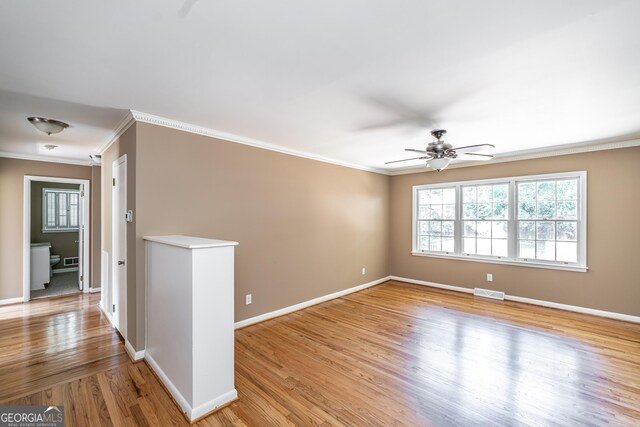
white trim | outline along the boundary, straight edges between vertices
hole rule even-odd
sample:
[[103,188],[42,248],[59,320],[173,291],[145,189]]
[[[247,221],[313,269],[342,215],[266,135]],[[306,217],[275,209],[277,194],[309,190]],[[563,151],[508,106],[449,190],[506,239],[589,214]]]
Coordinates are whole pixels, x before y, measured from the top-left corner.
[[131,125],[135,123],[135,119],[131,111],[127,111],[124,117],[120,121],[117,125],[112,135],[100,145],[97,149],[98,154],[102,155],[109,148]]
[[22,297],[18,297],[16,298],[12,298],[4,299],[0,300],[0,306],[5,305],[20,303],[24,302],[24,300]]
[[82,292],[88,292],[89,286],[89,274],[84,273],[90,271],[90,264],[91,260],[89,256],[90,252],[91,237],[90,226],[90,180],[86,179],[65,178],[40,176],[24,175],[23,203],[23,302],[29,302],[31,293],[30,284],[30,254],[31,232],[31,185],[32,181],[41,182],[68,183],[73,184],[84,185],[85,196],[81,198],[82,202],[82,213],[83,219],[82,223],[85,227],[85,231],[83,234],[83,261],[85,268],[83,271]]
[[316,298],[290,306],[243,320],[239,321],[234,324],[235,329],[242,328],[257,323],[297,311],[311,306],[352,293],[371,287],[390,280],[389,276],[367,283]]
[[103,303],[102,299],[98,305],[99,308],[107,318],[109,322],[111,325],[111,327],[115,329],[115,328],[111,314],[105,308],[103,304]]
[[484,258],[480,256],[462,255],[449,254],[430,252],[411,252],[411,255],[416,256],[467,261],[484,263],[508,265],[524,267],[528,267],[548,269],[569,271],[578,272],[588,272],[588,267],[559,264],[549,264],[538,262],[532,262],[520,260],[515,260],[502,258],[490,257]]
[[67,158],[60,158],[37,155],[21,154],[18,153],[0,152],[0,157],[21,160],[37,161],[55,163],[67,164],[85,166],[91,166],[91,161],[87,161]]
[[[602,317],[631,322],[636,323],[640,323],[640,316],[636,316],[613,312],[559,303],[522,297],[509,295],[505,294],[505,300],[547,307]],[[473,289],[469,288],[447,285],[395,276],[390,276],[390,280],[404,282],[431,287],[439,288],[464,293],[473,294]]]
[[79,271],[79,267],[70,267],[66,268],[52,269],[52,273],[55,274],[70,272],[75,272]]
[[[446,169],[451,169],[484,165],[533,159],[594,152],[607,150],[628,148],[640,146],[640,139],[632,139],[623,141],[606,143],[594,142],[583,144],[565,144],[551,147],[517,151],[509,153],[504,153],[496,154],[492,160],[488,162],[471,162],[453,163]],[[413,166],[405,169],[388,170],[387,174],[392,176],[428,172],[437,172],[424,166],[418,167]]]
[[388,172],[384,170],[334,159],[306,152],[293,149],[279,145],[241,136],[175,120],[157,116],[139,111],[131,110],[131,113],[136,121],[170,128],[182,131],[250,146],[322,162],[354,169],[362,170],[379,174],[388,175]]
[[136,362],[141,360],[146,357],[145,356],[145,350],[137,351],[136,351],[128,340],[125,340],[125,348],[132,361]]
[[101,291],[101,287],[94,288],[92,287],[90,288],[89,289],[89,293],[100,293]]
[[144,357],[145,360],[166,387],[174,399],[182,409],[182,411],[190,421],[197,419],[230,402],[237,399],[237,392],[235,388],[199,406],[195,408],[192,408],[187,401],[151,356],[147,353]]

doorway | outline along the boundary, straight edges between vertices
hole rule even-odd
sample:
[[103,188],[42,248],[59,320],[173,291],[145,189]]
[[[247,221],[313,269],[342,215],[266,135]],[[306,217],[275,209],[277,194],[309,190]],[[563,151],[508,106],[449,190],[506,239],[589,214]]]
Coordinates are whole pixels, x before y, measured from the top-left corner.
[[112,192],[112,253],[111,268],[113,280],[112,297],[112,314],[113,324],[126,341],[127,337],[126,326],[127,296],[126,298],[127,286],[127,221],[130,215],[127,211],[127,156],[123,155],[112,163],[112,175],[113,179]]
[[23,298],[25,302],[35,298],[49,297],[71,293],[89,291],[89,279],[88,274],[90,266],[89,250],[90,246],[89,220],[90,180],[50,177],[24,176],[24,247]]

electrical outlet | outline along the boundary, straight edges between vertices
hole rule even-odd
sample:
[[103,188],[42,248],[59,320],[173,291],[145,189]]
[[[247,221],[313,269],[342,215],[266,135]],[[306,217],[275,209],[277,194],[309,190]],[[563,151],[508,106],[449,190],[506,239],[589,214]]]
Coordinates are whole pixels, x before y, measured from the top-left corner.
[[490,272],[489,274],[488,272],[486,280],[489,282],[492,282],[493,280],[493,276]]
[[362,269],[362,275],[365,275],[366,273],[366,269],[364,266]]
[[245,301],[246,305],[248,305],[252,304],[252,294],[247,294],[245,297]]

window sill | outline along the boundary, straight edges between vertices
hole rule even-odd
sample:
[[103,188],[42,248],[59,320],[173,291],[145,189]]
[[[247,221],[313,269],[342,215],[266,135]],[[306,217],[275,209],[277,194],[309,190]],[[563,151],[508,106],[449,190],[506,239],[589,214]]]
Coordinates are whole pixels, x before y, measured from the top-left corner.
[[44,234],[49,233],[69,233],[73,232],[74,233],[78,233],[80,229],[76,228],[74,229],[66,229],[48,230],[42,230],[43,235]]
[[476,257],[462,255],[446,254],[430,252],[418,252],[414,251],[410,253],[414,256],[418,256],[469,261],[483,263],[500,264],[527,267],[550,269],[559,270],[578,272],[587,272],[589,268],[585,266],[571,265],[557,264],[523,261],[518,260]]

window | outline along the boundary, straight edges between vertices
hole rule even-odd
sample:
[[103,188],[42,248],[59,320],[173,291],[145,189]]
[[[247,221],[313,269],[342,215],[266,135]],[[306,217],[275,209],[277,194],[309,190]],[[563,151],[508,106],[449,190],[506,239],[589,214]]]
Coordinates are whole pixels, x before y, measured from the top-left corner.
[[414,186],[414,221],[413,254],[418,255],[463,259],[476,261],[523,265],[579,271],[586,271],[586,172],[566,173],[418,186]]
[[42,232],[51,232],[74,231],[79,230],[80,214],[79,202],[80,202],[80,190],[68,190],[43,188],[43,221]]

